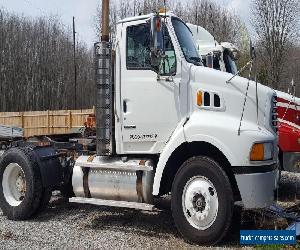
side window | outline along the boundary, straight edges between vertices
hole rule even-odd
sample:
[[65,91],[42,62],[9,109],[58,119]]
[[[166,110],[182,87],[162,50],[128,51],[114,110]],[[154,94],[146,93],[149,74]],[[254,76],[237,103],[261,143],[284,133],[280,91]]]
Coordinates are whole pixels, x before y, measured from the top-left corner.
[[176,57],[174,48],[170,37],[167,28],[163,24],[164,33],[165,59],[162,59],[160,67],[155,68],[151,67],[150,42],[150,26],[147,24],[140,24],[142,25],[131,26],[127,27],[127,42],[126,61],[126,65],[128,70],[140,69],[144,69],[153,70],[156,72],[160,72],[161,75],[172,75],[176,73]]
[[127,28],[127,48],[126,63],[127,69],[151,69],[150,54],[150,29],[149,25],[145,24],[135,26],[131,26]]

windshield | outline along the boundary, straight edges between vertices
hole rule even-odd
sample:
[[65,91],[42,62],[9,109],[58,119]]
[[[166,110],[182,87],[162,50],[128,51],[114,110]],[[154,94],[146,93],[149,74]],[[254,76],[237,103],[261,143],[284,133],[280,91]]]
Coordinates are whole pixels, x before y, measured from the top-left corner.
[[197,48],[194,42],[194,40],[192,34],[189,29],[180,19],[173,17],[172,18],[172,22],[177,38],[182,50],[185,57],[187,61],[196,65],[202,65],[200,56],[199,56]]
[[237,67],[235,62],[232,58],[228,52],[224,52],[224,61],[226,69],[226,72],[230,73],[235,74],[238,72]]

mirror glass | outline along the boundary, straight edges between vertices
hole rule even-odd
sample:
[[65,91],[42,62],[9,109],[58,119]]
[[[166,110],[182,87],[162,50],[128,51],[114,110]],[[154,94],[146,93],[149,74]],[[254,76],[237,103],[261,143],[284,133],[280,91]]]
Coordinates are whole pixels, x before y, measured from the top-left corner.
[[210,53],[206,55],[206,66],[210,68],[213,68],[213,55],[214,54]]
[[158,54],[163,52],[164,46],[163,41],[162,22],[162,18],[159,16],[153,16],[151,19],[151,50],[154,54]]

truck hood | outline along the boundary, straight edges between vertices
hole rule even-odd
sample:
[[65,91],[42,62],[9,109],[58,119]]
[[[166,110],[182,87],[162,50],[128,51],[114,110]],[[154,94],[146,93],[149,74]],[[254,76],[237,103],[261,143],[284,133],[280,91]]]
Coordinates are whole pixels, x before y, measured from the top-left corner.
[[233,75],[229,73],[219,71],[201,66],[192,66],[191,68],[191,77],[190,82],[192,91],[196,91],[201,90],[219,94],[224,104],[224,112],[231,116],[235,116],[239,120],[242,114],[243,106],[248,84],[249,81],[249,87],[245,107],[244,115],[241,130],[257,129],[257,126],[262,128],[263,127],[273,133],[275,133],[272,123],[273,97],[276,95],[274,90],[259,83],[257,85],[258,107],[258,118],[257,120],[256,89],[256,83],[245,78],[238,76],[234,77],[228,84],[227,82]]

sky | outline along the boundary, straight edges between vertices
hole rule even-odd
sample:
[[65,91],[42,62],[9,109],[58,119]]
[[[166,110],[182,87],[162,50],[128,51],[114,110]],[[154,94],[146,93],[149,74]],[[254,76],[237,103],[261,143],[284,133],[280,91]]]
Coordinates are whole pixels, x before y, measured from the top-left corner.
[[[89,45],[91,45],[98,40],[95,34],[95,18],[97,6],[100,0],[0,0],[0,7],[2,7],[8,11],[33,17],[49,15],[52,15],[60,17],[63,23],[71,28],[72,26],[72,17],[75,16],[76,28],[78,39],[85,42]],[[251,0],[214,0],[218,3],[229,9],[234,11],[241,16],[242,20],[247,24],[249,23],[249,4]]]

